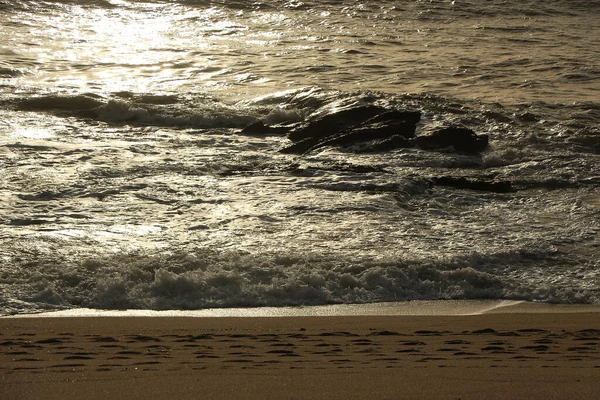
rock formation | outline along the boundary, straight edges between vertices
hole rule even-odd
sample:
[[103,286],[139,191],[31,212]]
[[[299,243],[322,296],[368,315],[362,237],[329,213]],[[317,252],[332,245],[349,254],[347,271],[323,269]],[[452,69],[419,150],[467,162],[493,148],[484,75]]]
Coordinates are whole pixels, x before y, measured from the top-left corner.
[[390,109],[375,105],[363,105],[354,103],[323,107],[310,115],[304,123],[287,126],[283,125],[267,126],[261,120],[242,129],[241,133],[251,135],[276,134],[285,134],[292,143],[279,151],[291,154],[305,154],[327,146],[350,147],[357,144],[364,144],[356,151],[365,152],[382,152],[400,148],[416,147],[431,151],[450,151],[476,156],[488,147],[488,135],[479,135],[467,127],[453,126],[440,128],[426,135],[416,135],[418,124],[421,118],[421,111]]

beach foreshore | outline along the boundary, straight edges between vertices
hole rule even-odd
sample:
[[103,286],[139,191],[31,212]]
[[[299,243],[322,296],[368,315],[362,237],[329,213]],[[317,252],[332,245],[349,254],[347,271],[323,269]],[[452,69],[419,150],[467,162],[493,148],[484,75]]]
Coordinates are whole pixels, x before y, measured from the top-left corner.
[[419,304],[396,303],[396,314],[389,311],[394,305],[383,305],[387,312],[358,314],[355,308],[337,308],[324,315],[323,309],[308,315],[309,307],[300,315],[270,314],[259,316],[174,316],[157,312],[142,316],[137,312],[119,312],[103,316],[36,316],[0,318],[0,394],[2,399],[168,399],[502,399],[569,399],[596,398],[600,392],[600,307],[538,304],[517,302],[499,303],[494,308],[475,302],[461,312],[448,313],[451,303],[435,305],[425,302],[420,305],[423,314],[406,312],[407,307],[414,311]]

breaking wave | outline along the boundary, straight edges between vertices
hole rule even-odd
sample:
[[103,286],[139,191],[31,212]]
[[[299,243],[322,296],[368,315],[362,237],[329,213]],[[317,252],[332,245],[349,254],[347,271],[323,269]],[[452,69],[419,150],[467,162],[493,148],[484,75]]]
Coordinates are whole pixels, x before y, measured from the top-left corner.
[[[205,250],[164,254],[147,254],[135,253],[116,255],[109,258],[90,258],[80,263],[62,263],[61,268],[51,271],[37,267],[16,282],[27,295],[21,296],[19,301],[1,299],[0,306],[4,315],[34,308],[58,309],[72,306],[105,309],[197,309],[221,307],[288,306],[418,300],[456,299],[507,299],[536,300],[563,303],[585,303],[600,304],[600,294],[595,287],[571,287],[541,276],[519,280],[518,271],[527,268],[535,268],[536,261],[560,262],[548,254],[534,253],[525,249],[518,253],[506,254],[473,255],[455,258],[438,255],[429,259],[380,262],[370,261],[347,261],[321,255],[307,254],[252,255],[247,253]],[[510,269],[515,275],[506,274]]]

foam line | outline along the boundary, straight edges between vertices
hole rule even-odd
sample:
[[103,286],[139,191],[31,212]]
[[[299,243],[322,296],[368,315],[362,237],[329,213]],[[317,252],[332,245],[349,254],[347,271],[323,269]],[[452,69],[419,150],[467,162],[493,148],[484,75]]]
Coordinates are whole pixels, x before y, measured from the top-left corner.
[[420,301],[359,304],[348,304],[300,307],[267,307],[245,308],[219,308],[199,310],[102,310],[83,308],[33,314],[24,314],[11,316],[3,318],[46,318],[69,317],[219,317],[315,317],[338,316],[461,316],[500,313],[549,313],[600,312],[600,306],[586,305],[558,305],[509,300],[453,300],[449,301]]

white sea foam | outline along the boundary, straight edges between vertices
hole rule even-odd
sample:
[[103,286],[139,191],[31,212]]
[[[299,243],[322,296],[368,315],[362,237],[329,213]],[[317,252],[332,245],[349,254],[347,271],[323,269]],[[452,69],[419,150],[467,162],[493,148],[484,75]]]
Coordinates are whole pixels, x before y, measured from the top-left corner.
[[195,318],[204,317],[268,317],[361,316],[418,316],[433,315],[437,316],[472,315],[500,312],[510,312],[516,308],[521,312],[600,312],[600,307],[589,306],[561,307],[539,307],[540,303],[529,303],[521,301],[501,300],[459,300],[441,301],[430,301],[391,302],[362,304],[344,304],[321,306],[283,307],[217,308],[198,310],[102,310],[81,308],[49,312],[41,312],[33,314],[18,314],[13,317],[22,318],[33,317],[37,318],[84,317],[191,317]]

